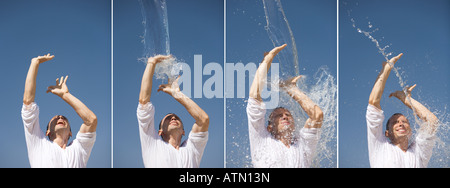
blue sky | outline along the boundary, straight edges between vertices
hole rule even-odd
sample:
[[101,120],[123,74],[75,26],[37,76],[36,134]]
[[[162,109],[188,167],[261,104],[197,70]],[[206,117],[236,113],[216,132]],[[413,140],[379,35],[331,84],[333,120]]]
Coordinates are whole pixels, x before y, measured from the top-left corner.
[[[136,114],[141,78],[146,65],[137,59],[142,57],[143,49],[140,37],[143,33],[142,18],[138,1],[114,0],[114,60],[114,77],[111,81],[111,0],[52,0],[44,1],[22,0],[1,0],[0,5],[0,54],[1,59],[0,82],[2,89],[0,96],[0,119],[2,123],[0,137],[0,167],[29,167],[23,126],[20,114],[25,80],[30,62],[33,57],[50,53],[55,55],[55,59],[40,66],[37,81],[36,101],[40,108],[40,121],[42,131],[50,118],[56,114],[66,115],[70,121],[74,132],[78,131],[82,121],[70,106],[55,95],[45,93],[46,87],[54,84],[56,78],[69,74],[68,85],[70,92],[86,104],[98,117],[97,139],[87,167],[110,167],[112,154],[114,158],[114,167],[143,167]],[[394,54],[405,53],[397,65],[407,85],[417,84],[412,96],[433,110],[444,124],[438,131],[439,142],[434,151],[429,167],[448,167],[448,116],[450,68],[450,2],[446,0],[383,0],[374,1],[356,0],[339,0],[339,167],[369,167],[367,147],[365,112],[369,95],[384,58],[369,39],[352,27],[351,17],[355,20],[355,25],[365,31],[378,30],[372,34],[379,41],[381,46],[390,45],[387,51]],[[195,0],[183,1],[167,0],[171,54],[190,65],[192,75],[201,73],[194,73],[193,64],[194,54],[202,54],[203,66],[212,62],[219,63],[223,69],[224,53],[223,0]],[[336,46],[336,0],[282,0],[283,8],[296,40],[300,65],[300,74],[312,77],[321,65],[326,65],[331,74],[337,79]],[[250,167],[247,119],[245,110],[247,98],[227,98],[224,118],[224,98],[207,99],[203,97],[194,99],[210,116],[210,136],[200,167],[224,167],[224,159],[229,167]],[[226,63],[260,63],[263,53],[272,49],[273,45],[264,29],[266,22],[261,0],[227,0]],[[194,121],[183,107],[166,94],[156,92],[158,85],[167,81],[154,79],[152,101],[156,108],[156,120],[171,112],[175,112],[182,118],[186,131],[190,130]],[[381,105],[387,117],[396,112],[402,112],[413,120],[412,112],[396,99],[388,98],[389,93],[401,89],[396,76],[393,72],[387,82]],[[114,135],[111,135],[111,86],[113,80],[114,90]],[[213,76],[203,75],[202,84]],[[226,141],[226,160],[224,156],[224,141]],[[226,137],[224,137],[224,120],[226,124]],[[110,153],[114,143],[114,154]],[[248,88],[244,94],[248,97]],[[249,84],[246,79],[246,89]]]
[[[142,36],[144,29],[142,22],[141,10],[138,1],[115,0],[114,5],[114,167],[143,167],[140,140],[136,112],[142,75],[146,65],[139,61],[143,53],[143,47],[140,36]],[[223,1],[198,0],[186,1],[177,1],[167,0],[167,11],[169,23],[170,46],[171,52],[176,58],[183,61],[189,65],[191,69],[192,79],[194,74],[203,74],[194,71],[194,54],[201,54],[203,59],[203,66],[213,61],[223,66]],[[208,99],[204,97],[192,99],[210,116],[209,139],[203,155],[200,167],[215,167],[220,168],[224,166],[223,148],[224,144],[223,117],[223,98],[216,98]],[[168,81],[154,79],[153,84],[151,100],[156,109],[155,116],[155,121],[159,121],[165,115],[170,112],[176,113],[182,120],[185,127],[186,135],[182,140],[186,139],[194,120],[184,108],[170,96],[162,92],[156,92],[159,85]],[[212,76],[204,75],[202,84]],[[194,86],[192,82],[192,92]]]
[[[378,28],[373,34],[382,47],[391,44],[387,51],[396,55],[403,52],[403,57],[396,63],[407,85],[418,84],[413,91],[413,97],[426,106],[440,117],[441,122],[447,122],[438,132],[438,137],[448,145],[448,116],[446,110],[449,103],[449,88],[450,52],[450,2],[445,0],[420,1],[402,0],[389,1],[385,0],[373,1],[341,0],[340,4],[339,41],[339,156],[339,167],[369,167],[365,113],[369,96],[375,80],[381,68],[384,58],[373,43],[365,36],[359,33],[352,26],[351,17],[355,20],[356,26],[365,31],[371,31]],[[414,123],[411,111],[395,98],[388,98],[390,93],[401,89],[398,79],[392,71],[387,82],[381,104],[387,118],[397,111],[408,115],[408,119]],[[448,146],[441,148],[435,148],[429,167],[448,167],[448,156],[445,156],[445,149],[448,153]],[[444,159],[442,163],[436,162],[440,159]]]
[[[336,78],[337,63],[336,56],[336,50],[337,46],[336,39],[336,8],[336,1],[331,0],[323,1],[314,1],[282,0],[282,6],[296,41],[299,58],[299,66],[300,74],[312,78],[322,65],[326,65],[330,73]],[[227,63],[260,63],[263,57],[263,53],[269,51],[274,47],[264,27],[266,23],[262,0],[249,0],[245,1],[235,0],[227,0]],[[249,86],[250,82],[246,76],[246,91],[245,98],[226,98],[227,109],[226,113],[227,137],[227,167],[251,167],[251,159],[249,149],[247,117],[246,112],[246,106],[249,93]],[[279,59],[274,59],[273,63],[279,63]],[[270,108],[267,112],[271,112]]]
[[62,76],[69,75],[68,84],[69,91],[89,107],[98,116],[97,139],[91,154],[87,167],[110,167],[111,150],[110,81],[111,44],[110,37],[110,1],[106,0],[91,1],[87,0],[79,1],[54,0],[48,1],[17,0],[1,0],[0,5],[0,53],[1,57],[0,82],[2,89],[0,100],[0,118],[2,122],[2,130],[0,134],[0,167],[29,167],[23,125],[20,114],[26,75],[32,58],[49,53],[54,54],[55,58],[51,61],[41,64],[37,78],[36,101],[40,108],[40,120],[41,130],[44,130],[47,123],[55,114],[62,114],[69,118],[74,136],[78,131],[82,121],[72,108],[56,95],[45,93],[47,87],[55,84],[55,79]]

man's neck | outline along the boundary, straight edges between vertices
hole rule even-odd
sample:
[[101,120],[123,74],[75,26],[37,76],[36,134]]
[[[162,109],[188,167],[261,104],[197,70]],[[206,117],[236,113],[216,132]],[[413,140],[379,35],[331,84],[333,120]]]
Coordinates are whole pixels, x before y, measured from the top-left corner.
[[392,142],[392,144],[398,147],[403,151],[406,152],[409,146],[409,143],[407,137],[406,139],[396,140]]
[[169,138],[167,138],[163,141],[165,141],[171,145],[176,149],[179,150],[179,149],[181,142],[181,136],[169,135]]
[[276,139],[280,141],[288,148],[290,148],[291,144],[292,146],[293,140],[293,135],[291,134],[287,134],[283,135],[278,135],[277,134]]
[[65,149],[67,145],[68,141],[68,138],[65,138],[58,136],[52,141],[61,147],[63,149]]

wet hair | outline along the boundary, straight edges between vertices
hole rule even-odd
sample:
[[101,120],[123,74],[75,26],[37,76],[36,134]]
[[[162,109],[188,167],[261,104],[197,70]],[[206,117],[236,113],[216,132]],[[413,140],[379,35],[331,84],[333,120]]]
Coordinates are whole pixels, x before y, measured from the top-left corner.
[[388,120],[386,124],[386,130],[388,131],[389,130],[389,126],[394,117],[403,116],[404,116],[404,115],[400,113],[396,113],[392,115]]
[[[70,131],[71,132],[72,132],[71,129],[71,127],[68,119],[66,119],[68,118],[62,115],[57,115],[55,116],[51,119],[47,125],[46,130],[46,131],[49,130],[51,122],[53,121],[55,117],[62,116],[62,119],[65,119],[68,123]],[[51,140],[50,135],[48,135],[48,139]],[[70,135],[69,138],[67,139],[70,139]]]
[[274,109],[273,109],[270,115],[269,116],[268,125],[270,125],[274,122],[270,121],[274,118],[273,117],[274,112],[280,109],[283,109],[289,111],[287,112],[291,112],[289,110],[283,107],[278,107]]

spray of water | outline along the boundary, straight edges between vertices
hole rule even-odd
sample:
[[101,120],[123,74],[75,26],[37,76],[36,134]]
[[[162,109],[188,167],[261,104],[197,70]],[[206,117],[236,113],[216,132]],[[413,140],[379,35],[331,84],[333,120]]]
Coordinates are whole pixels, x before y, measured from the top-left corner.
[[280,78],[286,79],[294,75],[299,75],[299,66],[297,46],[296,47],[295,39],[283,9],[280,0],[262,0],[265,14],[266,22],[265,29],[274,46],[280,46],[287,43],[287,47],[280,52],[277,56],[280,63],[288,66],[280,66]]
[[142,40],[140,41],[144,44],[143,57],[147,58],[159,54],[166,55],[170,55],[170,49],[169,28],[167,12],[167,6],[165,0],[139,0],[143,20],[142,22],[144,29],[143,35],[141,36]]
[[[449,167],[450,152],[450,148],[447,144],[449,139],[447,135],[449,128],[448,115],[446,112],[446,106],[444,111],[435,110],[433,113],[438,117],[439,121],[439,125],[436,131],[429,130],[431,126],[419,119],[413,107],[412,114],[408,113],[408,117],[413,116],[415,121],[413,128],[415,133],[413,136],[414,138],[418,133],[429,134],[435,134],[436,142],[431,159],[428,166],[431,167]],[[355,28],[357,32],[362,34],[372,41],[375,45],[377,47],[378,51],[393,68],[395,74],[399,81],[400,89],[401,87],[406,96],[407,94],[407,89],[409,86],[404,78],[405,72],[400,72],[400,68],[395,66],[389,60],[393,52],[388,52],[387,49],[393,45],[389,44],[381,48],[380,42],[372,35],[380,29],[378,28],[373,29],[373,24],[368,20],[367,28],[373,31],[365,31],[357,26],[355,19],[351,17],[351,10],[347,10],[347,14],[350,18],[351,23],[353,28]],[[411,103],[411,98],[406,99]],[[432,110],[431,106],[427,108]],[[421,96],[417,96],[416,98]],[[409,110],[406,111],[410,112]]]
[[[267,24],[265,29],[274,46],[280,46],[287,43],[287,47],[280,52],[276,57],[280,63],[280,75],[267,76],[272,79],[267,82],[270,91],[276,92],[280,92],[279,106],[284,107],[290,111],[294,118],[296,129],[295,136],[298,136],[300,129],[303,128],[308,117],[296,101],[284,91],[277,90],[279,82],[295,76],[300,75],[297,49],[294,37],[281,4],[280,0],[262,0]],[[298,81],[297,86],[314,102],[321,108],[324,113],[324,121],[322,125],[320,137],[313,162],[312,167],[336,167],[336,146],[337,94],[336,80],[330,73],[325,65],[316,72],[312,78],[305,75]],[[245,112],[247,103],[247,99],[227,99],[227,118],[232,119],[242,119],[242,126],[233,126],[235,130],[229,130],[226,134],[231,134],[230,141],[227,141],[227,149],[230,155],[227,158],[227,166],[232,167],[252,167],[248,136],[248,131],[241,130],[248,130],[247,126],[246,115],[233,112],[234,111],[240,111]],[[267,120],[272,110],[268,109],[265,117]],[[278,152],[276,151],[263,151],[266,152]]]
[[[137,60],[146,63],[148,58],[157,55],[157,54],[168,55],[170,54],[170,48],[169,27],[166,0],[139,0],[141,8],[141,12],[143,21],[142,22],[144,29],[143,35],[141,37],[141,41],[143,45],[143,57]],[[175,79],[179,74],[181,70],[181,65],[179,61],[174,57],[167,59],[162,62],[157,64],[154,75],[156,79],[160,79],[164,80],[171,79]]]

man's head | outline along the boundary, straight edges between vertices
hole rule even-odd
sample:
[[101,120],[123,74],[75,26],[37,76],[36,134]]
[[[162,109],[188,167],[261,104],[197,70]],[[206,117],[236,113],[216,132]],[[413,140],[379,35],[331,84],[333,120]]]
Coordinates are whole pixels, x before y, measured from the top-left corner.
[[180,136],[180,141],[182,136],[185,134],[183,124],[181,120],[177,115],[173,113],[169,113],[162,119],[159,125],[159,129],[158,133],[165,142],[167,138],[168,140],[168,136],[172,134],[176,134]]
[[64,137],[67,137],[67,141],[72,135],[71,128],[68,120],[65,116],[59,115],[57,115],[53,117],[48,124],[47,127],[46,135],[48,136],[49,140],[53,141],[56,137],[56,134],[59,134]]
[[395,113],[395,114],[391,116],[386,124],[386,128],[385,135],[387,137],[394,143],[398,141],[400,140],[398,139],[405,139],[405,138],[409,139],[411,137],[412,133],[408,119],[402,114],[400,113]]
[[290,112],[290,111],[285,108],[281,107],[276,107],[269,116],[269,119],[267,129],[275,138],[287,134],[285,133],[291,134],[294,132],[295,128],[295,124],[292,116]]

